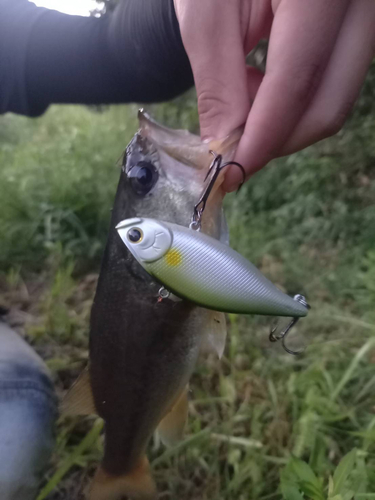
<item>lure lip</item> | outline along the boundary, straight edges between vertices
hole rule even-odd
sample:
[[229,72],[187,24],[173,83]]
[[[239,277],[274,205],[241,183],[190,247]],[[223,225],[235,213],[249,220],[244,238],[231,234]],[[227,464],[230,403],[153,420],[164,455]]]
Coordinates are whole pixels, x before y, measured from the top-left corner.
[[135,224],[140,224],[142,221],[142,219],[138,217],[133,218],[125,219],[119,222],[115,227],[116,230],[122,229]]

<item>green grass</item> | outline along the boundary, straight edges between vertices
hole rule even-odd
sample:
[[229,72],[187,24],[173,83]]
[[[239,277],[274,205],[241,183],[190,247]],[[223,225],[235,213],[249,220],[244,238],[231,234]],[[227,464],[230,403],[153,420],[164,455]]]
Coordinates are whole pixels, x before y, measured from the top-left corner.
[[[304,293],[313,307],[307,319],[299,322],[290,345],[308,347],[300,357],[285,355],[280,346],[268,342],[270,319],[229,316],[229,336],[223,360],[202,359],[191,381],[190,416],[186,439],[173,449],[166,450],[157,442],[150,444],[149,455],[159,487],[160,498],[206,500],[303,500],[342,500],[375,498],[375,196],[375,73],[373,69],[354,115],[340,134],[301,153],[275,162],[251,179],[237,195],[228,196],[226,202],[232,245],[261,268],[266,275],[289,293]],[[87,359],[88,318],[100,256],[105,242],[108,222],[119,172],[116,163],[136,128],[136,106],[120,107],[100,111],[76,107],[54,107],[36,121],[8,115],[0,119],[0,279],[0,300],[19,306],[33,318],[25,324],[29,339],[51,367],[59,393],[67,388]],[[39,500],[81,499],[82,492],[102,453],[101,423],[92,419],[72,419],[59,421],[56,451]],[[153,114],[165,124],[197,130],[197,115],[192,95],[152,109]],[[27,289],[27,300],[20,301]]]
[[[113,108],[104,114],[88,109],[68,107],[51,109],[43,118],[34,121],[12,116],[1,119],[5,124],[9,120],[9,129],[4,142],[0,142],[0,160],[1,168],[0,197],[2,204],[0,219],[0,233],[2,237],[0,252],[0,266],[19,265],[31,267],[40,265],[46,256],[63,251],[64,257],[94,261],[99,257],[106,235],[111,205],[115,191],[118,174],[116,162],[137,126],[136,113],[126,108]],[[7,140],[8,135],[13,141]]]

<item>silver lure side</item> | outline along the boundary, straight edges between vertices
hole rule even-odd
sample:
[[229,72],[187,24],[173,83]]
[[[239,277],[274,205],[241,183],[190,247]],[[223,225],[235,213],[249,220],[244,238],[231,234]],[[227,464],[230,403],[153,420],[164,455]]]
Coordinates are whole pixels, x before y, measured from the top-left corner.
[[206,308],[231,313],[299,317],[307,316],[308,309],[304,304],[282,292],[271,282],[250,262],[230,247],[207,235],[180,225],[146,218],[122,220],[116,228],[123,242],[145,270],[176,295]]

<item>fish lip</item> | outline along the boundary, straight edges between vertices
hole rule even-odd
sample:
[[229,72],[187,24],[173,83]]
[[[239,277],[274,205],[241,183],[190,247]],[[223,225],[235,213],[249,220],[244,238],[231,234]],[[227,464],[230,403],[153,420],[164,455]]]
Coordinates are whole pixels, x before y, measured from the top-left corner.
[[144,120],[145,120],[153,124],[160,126],[158,122],[152,118],[150,114],[149,114],[143,107],[138,109],[138,113],[137,116],[139,121]]

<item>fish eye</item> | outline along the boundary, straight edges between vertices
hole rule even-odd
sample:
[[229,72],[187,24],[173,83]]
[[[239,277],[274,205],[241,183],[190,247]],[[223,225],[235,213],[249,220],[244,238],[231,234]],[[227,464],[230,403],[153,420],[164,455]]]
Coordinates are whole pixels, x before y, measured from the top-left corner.
[[140,161],[130,169],[127,175],[130,182],[131,187],[136,194],[141,195],[146,195],[152,188],[158,180],[158,173],[155,167],[152,163],[144,161]]
[[141,229],[137,228],[132,228],[128,230],[127,236],[130,242],[134,243],[138,243],[142,241],[143,237],[143,232]]

